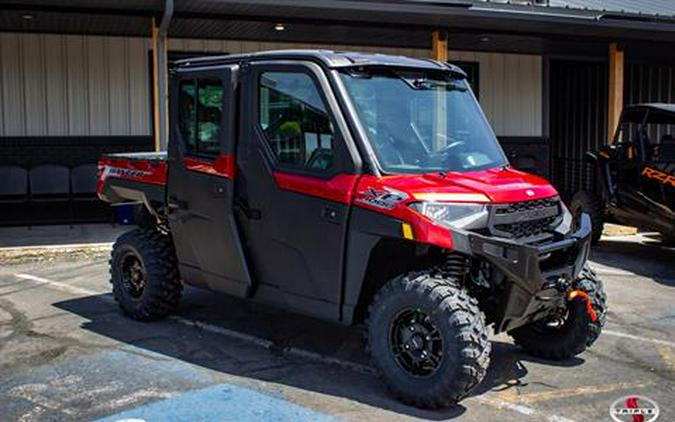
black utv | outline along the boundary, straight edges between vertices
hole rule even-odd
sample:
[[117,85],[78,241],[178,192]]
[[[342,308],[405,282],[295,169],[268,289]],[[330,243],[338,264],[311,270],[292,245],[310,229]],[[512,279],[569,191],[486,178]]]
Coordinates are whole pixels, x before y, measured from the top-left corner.
[[595,189],[591,191],[580,191],[573,197],[571,208],[573,213],[578,215],[583,211],[591,216],[593,231],[593,243],[597,242],[601,236],[604,221],[637,227],[642,230],[659,232],[665,242],[672,243],[675,239],[675,104],[652,103],[631,105],[624,109],[613,142],[596,152],[587,154],[587,159],[595,164]]

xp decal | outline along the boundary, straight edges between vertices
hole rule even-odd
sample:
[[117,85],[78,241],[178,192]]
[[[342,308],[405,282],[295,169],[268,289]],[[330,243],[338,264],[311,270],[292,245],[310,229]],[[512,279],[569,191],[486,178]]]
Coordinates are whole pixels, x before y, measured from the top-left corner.
[[403,192],[388,188],[381,190],[370,187],[365,191],[359,192],[359,198],[356,199],[356,202],[361,202],[376,207],[389,210],[394,208],[399,203],[406,200],[409,196]]

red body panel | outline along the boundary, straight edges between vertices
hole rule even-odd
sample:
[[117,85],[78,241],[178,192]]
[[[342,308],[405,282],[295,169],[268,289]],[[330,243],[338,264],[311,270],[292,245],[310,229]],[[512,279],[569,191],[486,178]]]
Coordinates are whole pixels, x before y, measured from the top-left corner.
[[[557,191],[544,179],[510,168],[505,168],[466,173],[450,172],[444,174],[404,175],[377,177],[366,175],[360,177],[356,175],[338,175],[329,180],[279,172],[273,174],[279,188],[342,203],[355,205],[408,223],[413,227],[415,241],[452,249],[451,231],[412,209],[408,205],[423,199],[430,200],[437,195],[439,201],[468,202],[506,203],[547,198],[557,195]],[[384,205],[371,200],[375,195],[395,194],[400,200]]]
[[145,160],[115,159],[103,158],[98,161],[98,169],[97,192],[99,196],[101,196],[106,179],[110,177],[135,181],[158,185],[166,185],[167,163],[163,162],[153,163]]
[[234,155],[222,154],[212,160],[198,158],[186,157],[183,159],[183,163],[186,169],[192,171],[213,175],[230,179],[234,179],[236,166]]
[[[557,195],[557,191],[544,179],[510,168],[504,168],[465,173],[451,172],[442,174],[400,175],[377,177],[369,175],[340,174],[329,179],[286,173],[277,171],[273,173],[276,184],[281,189],[345,204],[352,204],[411,224],[415,241],[449,249],[453,248],[451,231],[409,207],[410,203],[426,200],[461,202],[507,203],[547,198]],[[97,189],[100,197],[107,176],[159,185],[166,185],[167,162],[154,163],[142,160],[112,159],[99,160],[98,184]],[[188,170],[234,179],[236,166],[235,159],[232,155],[221,155],[213,161],[186,157],[183,163]],[[372,198],[393,194],[394,201],[379,203]]]
[[352,202],[352,198],[359,175],[347,174],[339,174],[330,179],[323,179],[315,177],[305,176],[280,172],[274,172],[274,178],[277,185],[280,189],[317,197],[340,203],[348,204]]

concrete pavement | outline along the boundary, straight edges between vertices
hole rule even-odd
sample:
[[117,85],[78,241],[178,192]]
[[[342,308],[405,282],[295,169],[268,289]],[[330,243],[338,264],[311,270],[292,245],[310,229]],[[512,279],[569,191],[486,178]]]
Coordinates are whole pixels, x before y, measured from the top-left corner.
[[408,407],[393,400],[373,374],[362,351],[360,329],[335,325],[189,288],[176,317],[154,323],[137,323],[122,316],[111,298],[105,257],[62,259],[4,263],[0,270],[0,420],[122,420],[136,417],[147,421],[182,420],[398,420],[413,419],[503,421],[588,421],[609,420],[608,406],[617,399],[628,394],[645,395],[661,406],[662,420],[675,420],[675,320],[675,251],[638,237],[606,241],[594,251],[592,264],[604,280],[610,308],[606,330],[593,348],[578,357],[564,362],[549,362],[531,358],[517,349],[505,335],[493,337],[492,364],[487,378],[472,396],[454,408],[433,412]]

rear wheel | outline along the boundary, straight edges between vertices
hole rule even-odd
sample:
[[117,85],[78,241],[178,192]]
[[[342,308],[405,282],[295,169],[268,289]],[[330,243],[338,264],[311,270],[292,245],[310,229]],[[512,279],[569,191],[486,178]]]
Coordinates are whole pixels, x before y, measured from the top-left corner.
[[488,340],[483,313],[479,310],[477,301],[452,280],[448,280],[425,273],[414,273],[395,278],[380,289],[370,306],[367,327],[367,345],[371,358],[381,377],[396,397],[402,401],[423,408],[438,408],[455,404],[469,393],[484,377],[489,364],[490,344]]
[[573,196],[570,210],[574,218],[575,222],[577,222],[582,212],[586,213],[590,216],[592,227],[592,243],[596,244],[599,240],[602,234],[604,221],[604,210],[603,199],[598,195],[589,191],[580,191]]
[[605,323],[606,309],[606,296],[603,289],[602,283],[594,272],[586,266],[574,284],[574,290],[580,290],[587,294],[596,317],[594,322],[588,310],[586,299],[581,297],[577,297],[567,302],[567,306],[548,318],[515,329],[509,332],[516,344],[533,355],[548,359],[559,360],[570,358],[583,352],[596,341]]
[[125,314],[136,320],[149,320],[158,319],[165,316],[177,307],[182,291],[182,286],[179,277],[173,245],[169,236],[152,230],[135,229],[120,236],[113,248],[110,261],[110,271],[114,297]]

